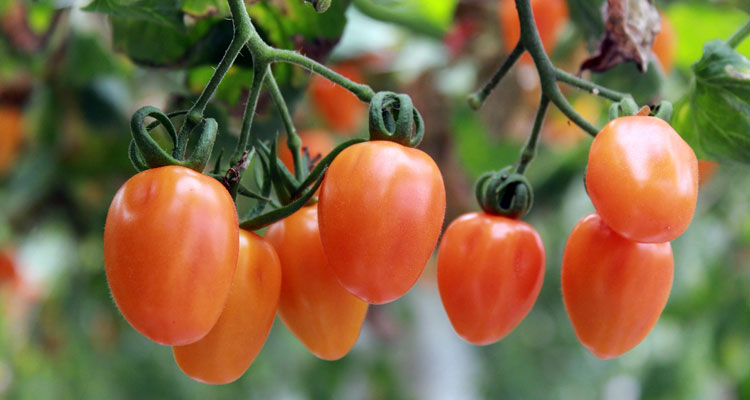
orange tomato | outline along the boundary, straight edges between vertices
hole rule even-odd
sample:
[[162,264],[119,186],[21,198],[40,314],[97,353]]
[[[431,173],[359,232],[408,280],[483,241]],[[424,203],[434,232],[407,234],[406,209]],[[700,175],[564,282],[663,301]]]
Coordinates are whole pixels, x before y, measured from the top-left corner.
[[416,282],[435,248],[442,226],[445,210],[445,189],[440,171],[432,159],[425,152],[388,141],[370,141],[349,146],[335,158],[328,170],[321,189],[319,204],[321,236],[326,255],[334,273],[344,287],[358,297],[372,304],[380,304],[392,301],[406,293]]
[[345,290],[337,281],[330,268],[323,250],[318,227],[318,209],[314,206],[307,206],[287,218],[272,225],[267,231],[266,238],[278,252],[282,270],[282,281],[278,312],[281,319],[291,332],[317,357],[327,360],[336,360],[347,354],[357,341],[367,311],[368,305]]
[[[312,161],[317,157],[325,157],[334,147],[334,142],[332,138],[326,131],[322,130],[310,129],[312,130],[303,130],[298,133],[302,142],[302,150],[306,149]],[[289,171],[293,172],[294,168],[292,155],[287,146],[286,137],[284,135],[278,148],[278,158],[282,161]]]
[[[568,20],[568,8],[565,0],[531,0],[532,11],[539,34],[544,48],[547,53],[551,52],[554,48],[558,39]],[[509,52],[514,48],[520,37],[520,24],[514,0],[499,0],[498,7],[499,20],[505,49]],[[531,63],[531,58],[527,53],[520,60],[526,63]]]
[[6,174],[12,166],[16,160],[22,139],[22,113],[20,108],[15,106],[0,105],[0,177]]
[[[359,100],[354,94],[322,77],[316,74],[311,78],[310,87],[310,93],[314,108],[318,111],[322,119],[334,132],[345,136],[357,132],[365,122],[367,115],[367,105]],[[364,80],[358,68],[351,64],[340,64],[330,67],[335,71],[353,81],[360,83]]]
[[690,147],[669,124],[659,118],[646,116],[629,116],[615,119],[607,124],[595,137],[590,150],[586,175],[586,186],[590,197],[597,211],[611,228],[627,239],[638,242],[659,243],[673,240],[684,232],[691,222],[696,207],[698,188],[698,167],[696,155]]
[[185,374],[200,382],[210,384],[224,384],[234,382],[248,369],[263,346],[273,323],[278,303],[281,284],[281,269],[278,257],[272,246],[256,234],[240,230],[239,241],[239,253],[236,270],[228,299],[219,319],[208,334],[197,342],[187,345],[173,347],[173,354],[178,365]]
[[16,265],[15,252],[11,249],[8,248],[4,249],[0,249],[0,286],[5,285],[15,286],[19,280],[19,276]]
[[580,342],[596,356],[603,359],[614,358],[628,351],[640,343],[648,334],[656,323],[666,304],[673,282],[673,257],[670,243],[635,243],[624,238],[608,227],[598,214],[592,213],[583,218],[572,231],[565,248],[562,265],[562,292],[565,307]]
[[445,309],[456,332],[468,342],[479,345],[491,344],[505,337],[519,324],[532,308],[539,294],[544,279],[545,254],[542,242],[537,232],[526,223],[506,217],[481,213],[470,213],[457,218],[445,231],[439,248],[437,277],[440,295]]
[[215,179],[183,167],[167,166],[141,172],[131,178],[119,189],[109,208],[104,231],[104,255],[107,279],[113,298],[125,318],[136,330],[157,343],[168,345],[182,345],[196,342],[207,334],[215,324],[224,308],[237,264],[239,237],[238,221],[235,206],[227,190]]
[[710,182],[715,174],[719,166],[718,162],[706,160],[698,160],[698,166],[699,186],[703,186]]
[[667,17],[661,12],[661,30],[656,36],[653,43],[652,49],[660,63],[665,74],[667,74],[672,70],[676,53],[677,41],[677,35],[673,26]]
[[[542,134],[545,141],[551,145],[567,147],[576,145],[587,137],[587,133],[575,124],[564,114],[557,107],[552,107],[549,111],[549,116],[547,121],[543,128]],[[587,120],[595,123],[600,118],[601,108],[601,101],[593,96],[586,95],[578,97],[570,104]]]

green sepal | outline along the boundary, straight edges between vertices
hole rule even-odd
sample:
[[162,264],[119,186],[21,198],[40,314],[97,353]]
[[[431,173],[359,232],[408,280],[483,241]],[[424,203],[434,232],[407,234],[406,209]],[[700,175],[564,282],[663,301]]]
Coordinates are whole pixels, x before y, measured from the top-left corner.
[[496,215],[500,215],[515,219],[520,218],[529,212],[533,204],[533,190],[531,185],[528,181],[525,176],[514,172],[514,166],[508,166],[499,171],[488,172],[482,175],[478,180],[475,189],[476,198],[481,208],[487,213]]
[[416,147],[421,141],[424,135],[424,123],[421,115],[413,105],[411,98],[405,94],[398,94],[391,92],[378,92],[371,99],[369,109],[369,122],[370,140],[385,140],[395,142],[408,147]]

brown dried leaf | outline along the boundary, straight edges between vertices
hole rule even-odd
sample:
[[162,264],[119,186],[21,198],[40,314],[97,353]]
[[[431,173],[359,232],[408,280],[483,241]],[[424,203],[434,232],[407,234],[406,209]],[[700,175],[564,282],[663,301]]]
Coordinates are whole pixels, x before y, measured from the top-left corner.
[[607,0],[602,13],[606,16],[604,37],[600,43],[597,54],[583,62],[581,66],[581,71],[588,70],[599,72],[605,71],[615,66],[628,61],[632,61],[636,63],[640,71],[645,72],[648,64],[649,56],[654,39],[660,30],[660,16],[652,0]]

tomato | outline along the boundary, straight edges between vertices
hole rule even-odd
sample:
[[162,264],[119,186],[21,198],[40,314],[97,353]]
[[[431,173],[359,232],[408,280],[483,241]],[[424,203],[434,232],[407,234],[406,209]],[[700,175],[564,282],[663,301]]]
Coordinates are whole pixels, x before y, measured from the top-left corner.
[[[325,157],[334,147],[334,141],[326,131],[313,129],[300,131],[299,135],[302,142],[301,155],[305,153],[303,151],[305,147],[312,161],[317,157]],[[294,172],[294,168],[292,155],[287,146],[286,141],[286,136],[281,141],[278,150],[278,157],[290,171]]]
[[565,307],[580,342],[597,357],[604,359],[613,358],[623,354],[638,345],[648,334],[656,323],[666,304],[673,282],[673,257],[670,243],[638,243],[627,240],[608,227],[598,214],[592,213],[580,220],[571,233],[565,248],[562,265],[562,292]]
[[672,70],[676,53],[677,39],[675,30],[668,18],[661,12],[661,29],[654,39],[652,49],[660,63],[663,70],[667,75]]
[[628,239],[639,242],[657,243],[671,241],[683,233],[690,223],[695,210],[698,188],[698,167],[696,155],[689,146],[669,124],[658,118],[646,116],[629,116],[616,119],[607,124],[594,139],[590,150],[586,175],[586,187],[596,210],[611,228]]
[[4,285],[15,286],[19,279],[16,263],[15,252],[9,248],[4,249],[0,249],[0,287]]
[[229,297],[219,319],[207,335],[195,343],[172,347],[176,362],[185,374],[200,382],[211,384],[225,384],[235,381],[247,370],[263,346],[273,323],[278,303],[281,284],[281,269],[278,257],[273,247],[260,236],[240,229],[237,266],[230,291]]
[[392,301],[406,293],[416,282],[435,248],[441,229],[445,211],[445,189],[440,171],[432,159],[422,151],[387,141],[371,141],[354,145],[346,149],[335,158],[328,170],[321,189],[319,205],[321,236],[326,255],[334,273],[345,288],[358,297],[372,304],[380,304]]
[[703,186],[707,184],[711,181],[717,170],[719,166],[718,162],[713,161],[703,160],[698,160],[699,182],[699,186]]
[[22,140],[22,113],[20,108],[14,106],[0,105],[0,177],[6,174],[14,163]]
[[[539,34],[544,48],[547,53],[550,53],[553,49],[568,20],[568,8],[565,0],[531,0],[532,11]],[[509,52],[515,47],[520,37],[520,23],[515,4],[515,0],[499,0],[498,6],[499,20],[505,49]],[[520,59],[527,64],[532,62],[531,58],[527,53]]]
[[494,343],[509,334],[529,312],[537,299],[544,279],[545,254],[542,242],[535,229],[520,220],[484,213],[469,213],[460,217],[451,224],[444,233],[438,253],[438,267],[437,274],[440,296],[453,327],[462,338],[474,344],[483,345]]
[[104,231],[104,253],[107,279],[113,298],[125,318],[136,330],[157,343],[169,345],[182,345],[196,342],[208,333],[219,317],[226,301],[237,264],[239,237],[237,213],[231,197],[225,188],[214,179],[184,167],[169,166],[142,171],[131,178],[119,189],[109,208]]
[[357,341],[367,311],[368,305],[345,290],[337,281],[330,268],[323,250],[318,225],[318,209],[313,205],[301,209],[289,217],[271,226],[265,236],[278,252],[282,270],[282,280],[278,314],[291,332],[306,346],[309,351],[321,359],[336,360],[347,354]]
[[[323,120],[335,133],[347,135],[357,132],[365,123],[367,115],[367,105],[359,100],[356,96],[347,90],[316,74],[311,79],[311,98],[314,106]],[[354,82],[362,83],[363,79],[358,69],[353,64],[340,64],[330,68]]]

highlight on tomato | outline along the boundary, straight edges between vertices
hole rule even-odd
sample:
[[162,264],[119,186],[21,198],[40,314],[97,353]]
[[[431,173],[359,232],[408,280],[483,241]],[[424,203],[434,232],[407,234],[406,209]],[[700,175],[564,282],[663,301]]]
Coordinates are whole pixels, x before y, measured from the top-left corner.
[[676,54],[677,42],[677,33],[669,19],[664,13],[660,13],[661,19],[661,25],[659,33],[655,36],[652,49],[664,72],[667,76],[674,66],[674,62]]
[[[355,133],[366,123],[367,111],[367,105],[361,101],[353,94],[347,90],[316,74],[311,78],[310,87],[310,94],[313,105],[323,120],[333,132],[345,136],[349,136]],[[360,83],[364,80],[358,68],[352,64],[343,63],[331,66],[334,71],[355,82]]]
[[282,270],[282,280],[278,314],[285,325],[305,346],[314,355],[325,360],[334,360],[342,358],[352,349],[358,339],[368,308],[368,304],[346,291],[339,283],[331,270],[322,246],[318,222],[318,209],[314,206],[306,206],[285,219],[270,226],[266,234],[267,239],[278,252]]
[[612,120],[597,134],[591,146],[586,174],[586,185],[590,198],[598,213],[611,228],[627,239],[638,242],[657,243],[670,241],[681,235],[688,227],[694,214],[698,191],[698,165],[696,155],[690,147],[670,125],[659,118],[647,116],[628,116]]
[[[324,130],[320,129],[310,129],[308,130],[301,130],[298,134],[302,142],[301,155],[305,149],[312,160],[324,157],[333,149],[335,144],[331,135]],[[294,164],[292,155],[287,146],[286,138],[284,135],[278,147],[278,156],[289,171],[294,171]]]
[[425,152],[388,141],[371,141],[353,145],[339,154],[332,163],[323,182],[318,205],[322,243],[333,273],[348,291],[371,304],[383,304],[401,297],[415,284],[435,248],[441,229],[445,212],[445,189],[441,173],[434,161]]
[[143,171],[130,178],[118,191],[109,207],[104,230],[104,257],[107,280],[114,300],[124,317],[138,332],[158,343],[168,345],[182,345],[195,342],[205,336],[215,324],[224,308],[237,264],[239,237],[238,218],[232,198],[224,187],[215,179],[181,166],[169,166]]
[[[550,53],[554,48],[560,35],[567,24],[569,14],[566,0],[531,0],[532,11],[543,46],[546,52]],[[508,53],[515,47],[520,37],[520,23],[515,4],[515,0],[499,0],[498,5],[498,14],[504,47]],[[520,61],[530,64],[532,62],[531,58],[528,54],[524,54]]]
[[579,341],[598,358],[607,359],[622,355],[636,346],[646,337],[658,320],[667,302],[673,281],[673,256],[670,243],[637,243],[626,239],[610,228],[598,214],[592,213],[580,220],[571,233],[565,247],[562,265],[562,293],[565,307]]
[[278,257],[272,246],[261,237],[255,234],[240,229],[237,265],[228,299],[219,319],[207,335],[195,343],[173,347],[173,353],[177,364],[186,375],[200,382],[210,384],[226,384],[237,380],[250,366],[264,345],[273,323],[277,308],[281,284],[281,269]]
[[23,135],[22,111],[20,107],[0,104],[0,177],[4,176],[14,164],[17,157],[22,141]]
[[482,212],[465,214],[454,221],[446,230],[442,238],[438,253],[437,279],[441,300],[455,330],[464,340],[477,345],[486,345],[499,341],[515,329],[532,308],[540,292],[544,278],[545,252],[541,239],[534,228],[522,221]]

